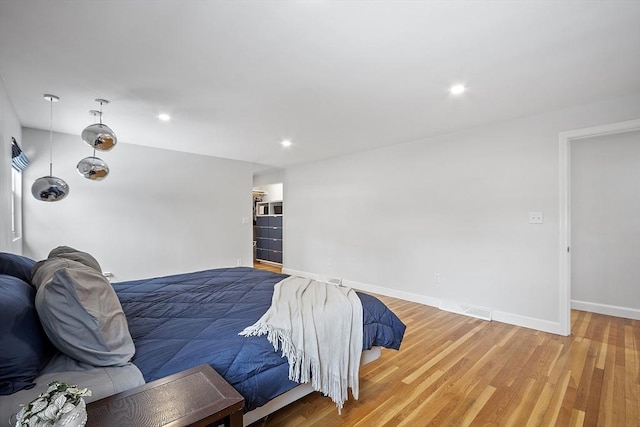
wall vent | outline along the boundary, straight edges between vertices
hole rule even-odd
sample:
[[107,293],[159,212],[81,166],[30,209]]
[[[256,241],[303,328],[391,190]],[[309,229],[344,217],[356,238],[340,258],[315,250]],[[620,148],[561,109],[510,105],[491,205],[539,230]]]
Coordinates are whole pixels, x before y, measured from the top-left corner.
[[491,310],[475,306],[448,301],[441,300],[438,308],[442,310],[472,317],[488,321],[492,321],[492,314]]
[[343,286],[342,284],[343,280],[342,278],[338,278],[319,275],[317,275],[315,279],[316,281],[321,282],[332,284],[338,286]]

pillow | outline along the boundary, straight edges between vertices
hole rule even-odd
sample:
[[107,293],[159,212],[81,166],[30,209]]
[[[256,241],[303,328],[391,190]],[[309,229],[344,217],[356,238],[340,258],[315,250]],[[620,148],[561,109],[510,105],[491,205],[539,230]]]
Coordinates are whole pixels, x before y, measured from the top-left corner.
[[[58,269],[66,266],[66,260],[70,260],[78,262],[99,272],[102,271],[98,261],[90,254],[65,246],[59,246],[50,252],[47,259],[40,261],[32,266],[30,278],[32,283],[37,286],[36,283],[42,284],[50,280]],[[46,268],[41,268],[46,265]]]
[[32,270],[31,284],[38,290],[43,285],[49,282],[57,271],[68,266],[69,264],[69,260],[58,258],[48,258],[50,259],[43,260],[36,263]]
[[133,356],[135,349],[128,327],[127,320],[114,289],[101,272],[80,262],[69,259],[53,257],[40,263],[33,277],[33,283],[37,289],[35,304],[43,327],[50,340],[58,349],[74,359],[96,366],[121,366],[127,364]]
[[35,308],[34,301],[36,291],[33,286],[16,277],[5,275],[0,275],[0,395],[7,395],[25,389],[29,389],[35,386],[34,380],[44,366],[54,353],[54,349],[44,332],[41,325]]
[[29,258],[20,255],[1,252],[0,255],[0,274],[16,277],[28,283],[31,283],[31,270],[35,264],[35,261]]
[[49,253],[48,258],[62,258],[71,260],[79,262],[98,271],[98,272],[102,272],[101,268],[97,260],[91,255],[85,252],[83,252],[67,246],[60,246],[55,248]]

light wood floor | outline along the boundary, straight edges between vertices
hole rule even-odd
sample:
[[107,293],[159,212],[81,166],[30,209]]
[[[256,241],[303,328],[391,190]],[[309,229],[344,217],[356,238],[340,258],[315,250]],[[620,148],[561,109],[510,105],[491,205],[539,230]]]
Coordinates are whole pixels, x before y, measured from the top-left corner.
[[577,311],[572,312],[573,336],[563,337],[500,323],[483,321],[442,311],[435,308],[386,297],[380,297],[408,326],[400,351],[384,350],[380,359],[360,369],[360,400],[347,400],[341,417],[330,400],[315,392],[269,416],[264,422],[265,427],[292,426],[457,426],[477,425],[488,426],[640,426],[640,321],[630,320]]
[[262,263],[257,261],[254,261],[254,268],[259,269],[270,271],[277,273],[281,273],[282,269],[281,266],[266,263]]

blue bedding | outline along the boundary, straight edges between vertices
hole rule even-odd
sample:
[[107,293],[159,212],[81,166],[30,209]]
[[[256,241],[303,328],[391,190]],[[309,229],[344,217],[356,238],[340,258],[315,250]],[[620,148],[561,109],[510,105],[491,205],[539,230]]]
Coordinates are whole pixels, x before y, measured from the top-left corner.
[[[113,284],[128,320],[129,327],[136,349],[133,362],[142,372],[147,382],[205,363],[209,364],[245,397],[245,411],[250,411],[298,385],[288,379],[288,361],[263,337],[242,337],[237,333],[256,322],[269,308],[275,284],[288,276],[246,267],[216,269],[151,279],[122,282]],[[398,350],[406,327],[380,300],[369,295],[358,293],[363,305],[364,332],[363,349],[380,346]]]

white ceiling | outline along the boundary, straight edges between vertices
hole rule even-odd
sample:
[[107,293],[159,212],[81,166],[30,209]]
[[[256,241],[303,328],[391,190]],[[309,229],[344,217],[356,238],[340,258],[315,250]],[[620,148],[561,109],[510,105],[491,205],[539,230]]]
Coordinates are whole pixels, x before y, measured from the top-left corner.
[[[0,73],[22,126],[49,129],[49,105],[42,97],[45,92],[58,95],[62,101],[54,106],[54,130],[77,135],[94,120],[87,111],[100,108],[93,100],[102,97],[112,102],[104,108],[104,122],[113,128],[122,142],[242,160],[280,167],[423,138],[461,129],[635,93],[640,94],[640,1],[206,1],[164,0],[134,1],[94,0],[64,1],[0,0]],[[448,94],[450,84],[464,82],[470,90],[457,99]],[[159,112],[169,112],[173,119],[165,124],[156,118]],[[286,137],[295,145],[285,150],[278,143]]]

